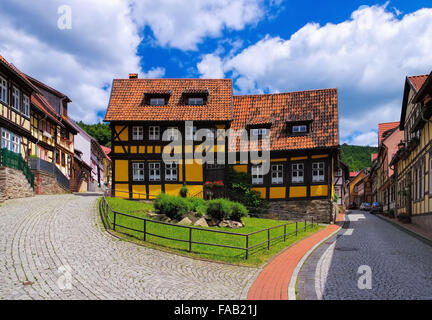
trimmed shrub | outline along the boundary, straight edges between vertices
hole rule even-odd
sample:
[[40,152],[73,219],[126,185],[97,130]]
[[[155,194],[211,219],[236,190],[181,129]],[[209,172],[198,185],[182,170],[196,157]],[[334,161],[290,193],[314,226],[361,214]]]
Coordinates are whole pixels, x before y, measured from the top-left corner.
[[156,199],[153,204],[156,212],[160,214],[164,214],[170,218],[174,220],[180,220],[188,213],[189,205],[186,199],[180,197],[164,194],[166,193],[161,193]]
[[230,216],[230,220],[241,222],[243,217],[245,217],[248,215],[248,211],[245,206],[240,203],[236,202],[231,202],[231,208],[232,210]]
[[207,205],[201,205],[197,207],[196,207],[195,211],[197,216],[199,217],[203,217],[206,213],[207,209]]
[[192,211],[197,212],[197,208],[200,207],[206,207],[207,205],[206,201],[204,199],[200,198],[187,198],[187,200],[189,207],[189,211]]
[[180,196],[184,198],[187,198],[188,191],[189,191],[186,185],[184,184],[180,190],[179,193]]
[[251,213],[260,214],[265,213],[269,206],[268,202],[260,197],[260,193],[256,191],[252,190],[251,178],[250,174],[235,171],[232,165],[228,167],[227,193],[230,200],[238,202],[246,206]]
[[232,206],[230,201],[225,199],[216,199],[208,202],[207,214],[212,218],[214,218],[220,220],[225,220],[230,218],[232,211]]

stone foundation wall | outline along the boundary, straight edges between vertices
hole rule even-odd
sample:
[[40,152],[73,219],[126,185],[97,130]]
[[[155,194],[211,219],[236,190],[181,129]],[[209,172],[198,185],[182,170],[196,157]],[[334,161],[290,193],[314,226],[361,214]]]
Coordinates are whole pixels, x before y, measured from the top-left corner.
[[432,232],[432,214],[424,214],[420,215],[413,215],[412,218],[412,223],[422,229],[429,232]]
[[324,200],[310,200],[288,201],[280,201],[270,202],[269,218],[280,220],[289,220],[300,221],[306,219],[310,220],[311,218],[320,223],[334,223],[338,210],[337,204],[332,201],[326,199]]
[[34,192],[30,184],[27,179],[21,171],[16,169],[5,167],[0,167],[0,202],[10,199],[22,198],[26,197],[30,197],[34,196]]
[[32,170],[32,171],[35,175],[35,190],[36,194],[41,195],[45,195],[64,194],[69,193],[71,192],[60,185],[59,185],[54,175],[42,171]]

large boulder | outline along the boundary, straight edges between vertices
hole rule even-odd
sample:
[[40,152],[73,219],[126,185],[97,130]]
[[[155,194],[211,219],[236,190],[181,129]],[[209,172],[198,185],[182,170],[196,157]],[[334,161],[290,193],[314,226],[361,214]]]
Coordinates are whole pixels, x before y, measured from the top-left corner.
[[234,229],[238,229],[243,227],[243,224],[241,222],[233,221],[229,221],[229,227]]
[[220,227],[229,227],[229,221],[225,220],[221,221],[218,225]]
[[218,226],[221,222],[220,220],[213,218],[212,218],[208,220],[206,218],[206,221],[208,225],[208,226],[213,227]]
[[194,225],[196,226],[207,227],[209,226],[206,220],[207,219],[201,218],[195,222]]
[[182,219],[178,224],[183,225],[192,225],[192,221],[188,218],[186,217]]
[[219,227],[223,227],[235,229],[238,229],[243,227],[243,224],[239,222],[230,220],[222,220],[218,225]]

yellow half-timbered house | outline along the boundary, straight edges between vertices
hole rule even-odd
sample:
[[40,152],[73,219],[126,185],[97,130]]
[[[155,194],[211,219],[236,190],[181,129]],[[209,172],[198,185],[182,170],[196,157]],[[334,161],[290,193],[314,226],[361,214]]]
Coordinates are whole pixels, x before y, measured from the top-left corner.
[[[288,208],[289,204],[296,204],[311,213],[313,206],[304,206],[318,200],[325,203],[326,212],[332,209],[334,195],[333,180],[339,157],[338,122],[338,98],[336,89],[315,90],[289,93],[240,96],[232,96],[232,79],[138,79],[137,74],[131,74],[128,79],[114,79],[110,101],[105,118],[112,130],[112,187],[116,197],[152,199],[162,192],[177,195],[183,184],[187,184],[190,196],[207,197],[206,182],[220,181],[225,184],[227,176],[227,166],[232,164],[236,171],[250,174],[252,186],[262,197],[276,203],[280,207]],[[250,157],[253,151],[262,156],[264,137],[269,137],[269,159],[261,159],[261,165]],[[171,155],[179,154],[176,161],[164,161],[163,156],[172,141],[176,139],[177,131],[183,143],[168,149]],[[205,155],[211,151],[218,152],[213,164],[195,158],[197,153]],[[231,137],[237,132],[244,132],[248,138],[246,155],[242,143]],[[205,140],[200,135],[200,129],[206,129]],[[211,147],[201,144],[209,140],[215,145]],[[263,170],[263,162],[267,161],[267,171]]]
[[432,230],[432,118],[432,73],[429,75],[424,75],[408,77],[406,79],[400,124],[400,130],[404,130],[404,139],[399,145],[399,149],[391,163],[397,173],[397,214],[407,214],[411,217],[411,221],[416,224],[425,229]]

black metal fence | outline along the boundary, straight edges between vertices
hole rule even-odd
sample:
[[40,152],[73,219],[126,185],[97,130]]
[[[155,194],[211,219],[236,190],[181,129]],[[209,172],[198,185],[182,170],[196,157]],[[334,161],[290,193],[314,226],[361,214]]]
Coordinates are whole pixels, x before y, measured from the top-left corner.
[[67,189],[70,189],[70,182],[68,178],[62,173],[54,163],[46,161],[42,159],[38,158],[30,158],[29,160],[30,168],[33,170],[37,170],[52,174],[55,176],[57,182],[62,186]]
[[[244,251],[246,260],[248,259],[251,251],[261,246],[267,245],[267,250],[270,250],[271,243],[281,239],[285,242],[289,236],[298,236],[299,232],[304,232],[318,226],[312,217],[309,222],[305,218],[303,227],[299,226],[299,222],[292,222],[264,229],[249,233],[240,233],[200,228],[191,226],[180,225],[146,218],[139,217],[114,210],[109,203],[107,199],[109,191],[106,191],[100,204],[100,210],[109,228],[115,231],[117,227],[142,234],[142,240],[147,242],[147,236],[151,236],[163,239],[171,240],[179,242],[188,243],[188,251],[192,252],[192,244],[227,248]],[[223,235],[230,235],[236,237],[243,237],[244,246],[235,246],[197,241],[193,241],[193,231],[208,232]],[[149,223],[153,223],[161,225],[166,225],[178,228],[188,229],[188,240],[183,239],[173,238],[166,235],[150,233],[147,228]],[[118,216],[128,217],[142,222],[142,229],[138,229],[118,223]],[[253,236],[264,233],[268,236],[265,241],[251,245],[251,239]],[[271,237],[271,232],[278,229],[283,229],[283,234]],[[287,232],[288,226],[295,226],[295,231]],[[129,235],[134,236],[126,232],[122,232]]]

